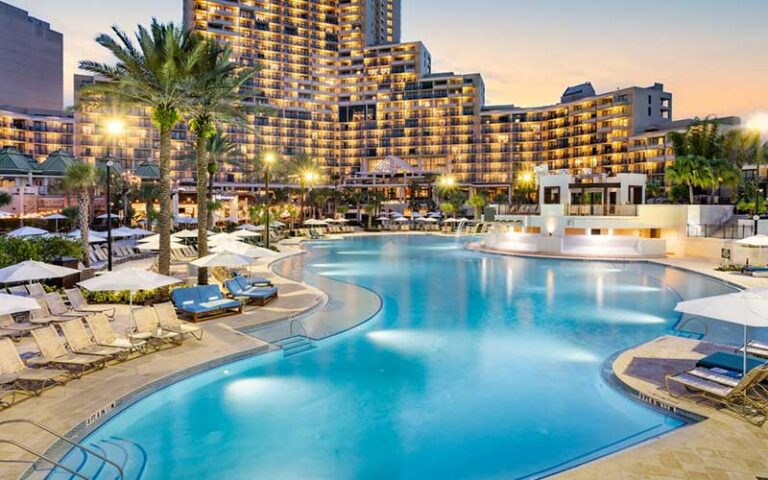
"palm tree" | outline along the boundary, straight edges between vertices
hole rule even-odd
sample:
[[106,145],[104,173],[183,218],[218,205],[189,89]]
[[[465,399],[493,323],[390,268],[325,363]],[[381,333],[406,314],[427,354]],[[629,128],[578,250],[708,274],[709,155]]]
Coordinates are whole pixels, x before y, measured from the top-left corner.
[[0,208],[4,207],[11,204],[12,202],[12,196],[6,192],[0,192]]
[[212,229],[214,224],[213,215],[215,211],[213,197],[215,176],[219,169],[219,164],[234,154],[237,150],[237,144],[219,130],[217,129],[215,133],[209,138],[206,146],[208,161],[207,167],[208,179],[208,188],[207,195],[208,203],[207,228]]
[[712,173],[710,180],[710,204],[714,203],[715,196],[719,189],[723,186],[734,188],[741,184],[743,178],[741,168],[730,160],[717,158],[709,161],[709,167]]
[[[258,69],[242,67],[231,61],[232,48],[212,40],[204,40],[199,37],[193,37],[204,45],[203,53],[195,66],[188,88],[188,103],[187,108],[190,129],[195,137],[195,149],[197,172],[198,252],[199,259],[208,255],[207,234],[208,204],[210,200],[208,192],[208,170],[210,159],[208,150],[209,140],[216,132],[216,125],[222,122],[243,126],[247,123],[247,109],[242,106],[248,95],[242,87],[256,75]],[[198,271],[198,284],[205,285],[208,281],[208,270],[201,267]]]
[[83,251],[83,262],[86,267],[90,267],[90,259],[87,253],[89,245],[89,228],[91,197],[92,190],[96,187],[97,179],[96,167],[86,163],[78,162],[67,167],[62,182],[64,188],[68,191],[72,191],[76,192],[78,201],[78,216],[79,226]]
[[483,195],[475,194],[470,196],[468,200],[468,204],[474,209],[474,218],[480,218],[480,211],[485,207],[487,203],[487,198]]
[[706,159],[696,156],[682,156],[676,158],[674,164],[666,168],[666,178],[670,183],[687,186],[688,190],[689,204],[694,205],[694,188],[699,187],[705,187],[711,185],[713,176],[710,168]]
[[151,181],[143,181],[140,185],[138,190],[135,194],[137,199],[145,204],[147,227],[151,228],[151,222],[157,217],[154,207],[155,202],[159,200],[162,190],[159,183]]
[[321,181],[320,171],[314,159],[306,155],[299,155],[289,159],[282,167],[278,175],[283,175],[289,180],[301,186],[304,191],[301,202],[301,214],[302,220],[304,220],[307,192],[315,185]]
[[186,31],[173,23],[163,24],[154,19],[149,28],[139,26],[136,35],[137,45],[120,29],[113,27],[114,38],[106,33],[101,35],[95,40],[115,56],[118,62],[114,65],[90,61],[80,61],[80,68],[105,78],[107,82],[97,82],[83,89],[81,96],[84,104],[92,104],[97,107],[113,103],[149,109],[151,120],[159,131],[160,207],[159,224],[160,242],[158,269],[161,274],[170,274],[170,237],[172,225],[170,167],[171,131],[182,120],[182,112],[187,102],[187,86],[198,62],[205,52],[206,43],[198,40],[196,33]]

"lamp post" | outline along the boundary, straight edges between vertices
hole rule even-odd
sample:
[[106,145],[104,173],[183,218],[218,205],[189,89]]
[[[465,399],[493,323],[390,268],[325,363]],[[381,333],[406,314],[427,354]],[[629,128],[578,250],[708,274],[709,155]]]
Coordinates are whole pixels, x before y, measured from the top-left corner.
[[760,214],[759,204],[762,191],[760,187],[760,170],[763,153],[763,137],[768,131],[768,113],[761,113],[755,115],[748,121],[747,128],[752,131],[757,135],[756,155],[755,186],[755,199],[754,214],[753,218],[754,222],[754,227],[753,236],[758,234]]
[[305,186],[305,191],[303,204],[302,209],[302,221],[306,220],[305,216],[306,204],[307,197],[313,186],[315,181],[318,179],[318,174],[312,170],[306,170],[303,175],[303,178]]
[[107,224],[107,250],[108,262],[107,267],[108,271],[112,271],[112,235],[111,212],[111,169],[113,165],[112,159],[108,157],[106,164],[106,192]]
[[265,236],[264,241],[265,248],[270,249],[270,212],[271,202],[269,186],[270,178],[270,168],[276,161],[275,153],[269,152],[264,157],[265,179],[266,206],[266,210],[265,214],[266,222],[264,233]]

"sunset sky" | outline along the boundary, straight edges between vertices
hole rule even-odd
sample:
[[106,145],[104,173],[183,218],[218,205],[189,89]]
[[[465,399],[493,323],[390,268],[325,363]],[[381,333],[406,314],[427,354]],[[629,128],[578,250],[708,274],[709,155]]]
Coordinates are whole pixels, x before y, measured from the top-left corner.
[[[647,86],[658,80],[674,95],[674,117],[740,115],[746,117],[755,112],[768,110],[768,27],[768,2],[760,0],[647,0],[630,2],[611,0],[576,2],[565,0],[403,0],[403,40],[422,40],[433,54],[433,70],[483,74],[486,83],[488,103],[534,106],[556,102],[566,85],[591,80],[599,93],[631,85]],[[163,20],[181,21],[181,0],[4,0],[50,22],[54,29],[65,34],[65,83],[66,103],[71,102],[71,79],[78,61],[83,58],[109,60],[92,39],[115,23],[131,31],[137,23],[147,23],[153,16]]]

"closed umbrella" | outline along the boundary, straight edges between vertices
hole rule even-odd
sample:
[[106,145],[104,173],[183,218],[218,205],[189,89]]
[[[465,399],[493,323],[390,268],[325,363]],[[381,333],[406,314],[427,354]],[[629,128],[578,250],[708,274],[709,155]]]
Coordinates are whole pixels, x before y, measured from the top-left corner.
[[768,327],[768,287],[759,289],[750,289],[735,293],[681,302],[677,304],[675,311],[686,314],[718,320],[743,326],[744,332],[743,336],[744,346],[744,374],[747,373],[747,348],[748,327],[757,328]]
[[49,233],[47,230],[42,229],[33,227],[25,226],[26,227],[21,227],[8,233],[7,236],[13,238],[20,238],[37,236],[42,235]]
[[5,294],[0,294],[0,315],[8,315],[40,309],[40,306],[34,298]]
[[46,279],[59,278],[74,274],[79,274],[79,270],[69,268],[31,260],[23,262],[0,269],[0,283],[29,282]]
[[132,317],[132,299],[135,292],[145,290],[150,290],[165,287],[182,282],[179,279],[136,268],[126,268],[120,270],[112,271],[78,283],[78,285],[85,289],[93,292],[102,291],[129,291],[129,312]]
[[251,265],[255,262],[253,258],[243,255],[231,252],[223,251],[206,256],[189,263],[192,265],[203,268],[214,267],[225,267],[229,268],[246,267]]

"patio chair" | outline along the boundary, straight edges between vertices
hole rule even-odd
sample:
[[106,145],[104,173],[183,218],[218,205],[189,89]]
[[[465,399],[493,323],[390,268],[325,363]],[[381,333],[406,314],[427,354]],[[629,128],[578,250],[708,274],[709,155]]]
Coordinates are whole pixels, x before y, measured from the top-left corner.
[[71,320],[73,316],[52,315],[49,309],[45,296],[35,296],[34,299],[36,300],[40,307],[39,309],[30,311],[29,319],[29,323],[34,326],[42,326],[65,321]]
[[59,293],[54,292],[44,295],[45,301],[51,314],[55,316],[60,316],[74,318],[81,318],[86,315],[91,314],[95,312],[76,311],[65,304]]
[[101,356],[72,353],[67,350],[58,334],[53,326],[49,326],[38,329],[32,331],[32,335],[40,352],[42,364],[50,363],[61,366],[67,369],[74,378],[80,378],[88,369],[102,369],[106,364],[106,358]]
[[234,297],[242,297],[254,302],[261,306],[265,305],[269,302],[278,298],[278,288],[273,286],[269,287],[252,286],[246,278],[241,276],[225,281],[225,286]]
[[108,317],[113,319],[115,314],[115,307],[108,307],[96,305],[89,305],[83,295],[80,289],[76,288],[65,289],[65,293],[72,308],[77,312],[92,313],[100,313],[105,315]]
[[44,295],[47,293],[41,283],[34,283],[27,286],[27,290],[30,296],[39,296]]
[[0,383],[6,384],[14,388],[35,396],[39,396],[41,392],[50,387],[57,385],[63,385],[66,380],[67,371],[59,369],[40,367],[42,368],[30,368],[26,366],[13,345],[9,340],[5,339],[0,341]]
[[178,317],[174,305],[170,302],[165,302],[154,306],[158,318],[162,329],[184,335],[190,335],[199,341],[203,339],[204,329],[191,323],[181,321]]
[[111,327],[106,316],[97,313],[97,314],[85,318],[87,323],[96,344],[101,346],[128,349],[132,352],[145,351],[147,346],[147,342],[143,340],[137,339],[133,340],[125,336],[118,335]]
[[768,377],[768,366],[761,366],[750,371],[734,386],[726,385],[686,372],[666,376],[665,381],[667,390],[671,396],[679,399],[680,395],[675,394],[671,388],[672,382],[681,385],[689,392],[687,396],[704,399],[720,405],[751,423],[759,426],[763,424],[766,418],[765,403],[754,398],[750,394],[753,389]]
[[73,319],[59,325],[69,347],[74,353],[94,355],[105,357],[109,359],[124,359],[126,354],[131,352],[130,350],[122,348],[106,346],[101,346],[94,342],[84,325],[81,319]]
[[19,332],[22,336],[28,333],[33,329],[38,327],[38,326],[28,322],[19,322],[15,321],[12,315],[0,315],[0,329],[14,331]]
[[168,344],[179,345],[182,343],[182,334],[165,330],[161,328],[160,323],[155,310],[153,307],[143,307],[133,311],[134,331],[128,334],[129,338],[144,340],[153,345],[157,346],[170,345]]
[[25,297],[29,296],[29,293],[25,286],[21,285],[17,285],[19,286],[8,287],[8,292],[12,295],[21,296]]

